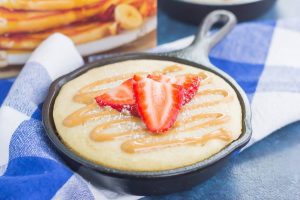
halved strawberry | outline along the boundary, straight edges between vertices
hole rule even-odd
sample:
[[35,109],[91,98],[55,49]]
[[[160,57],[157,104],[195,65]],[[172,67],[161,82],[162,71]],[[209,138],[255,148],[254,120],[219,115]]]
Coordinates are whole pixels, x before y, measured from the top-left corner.
[[125,110],[130,111],[132,115],[138,116],[137,108],[135,103],[135,99],[133,91],[133,84],[134,80],[131,78],[122,83],[121,85],[114,88],[108,90],[104,93],[97,97],[95,99],[97,103],[100,107],[107,106],[109,106],[118,111],[121,112]]
[[182,75],[178,76],[175,78],[165,75],[148,75],[147,77],[160,82],[165,82],[179,85],[183,86],[184,91],[183,89],[184,96],[182,104],[183,105],[191,101],[191,100],[195,95],[200,85],[200,80],[199,76],[192,74],[188,74],[186,75]]
[[163,82],[158,82],[153,80],[149,78],[144,78],[140,76],[135,75],[133,79],[135,80],[133,87],[136,99],[138,109],[140,116],[150,132],[159,133],[166,131],[174,124],[182,104],[183,96],[183,88],[177,85]]

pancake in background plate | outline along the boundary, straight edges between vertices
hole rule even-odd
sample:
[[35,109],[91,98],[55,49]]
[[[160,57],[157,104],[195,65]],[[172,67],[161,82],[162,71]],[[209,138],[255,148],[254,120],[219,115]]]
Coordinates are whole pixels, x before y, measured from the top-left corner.
[[21,10],[40,10],[44,11],[55,10],[64,10],[71,9],[80,8],[84,6],[89,6],[100,2],[100,0],[59,0],[55,1],[51,0],[40,0],[36,1],[30,0],[1,0],[0,3],[0,7],[8,9]]
[[[228,83],[218,76],[208,71],[174,62],[154,60],[133,60],[111,64],[101,67],[92,69],[67,83],[62,87],[55,101],[53,113],[54,122],[59,136],[65,145],[78,155],[97,164],[116,169],[131,171],[156,171],[173,169],[190,165],[208,158],[221,150],[239,137],[242,131],[242,113],[240,103],[234,90]],[[100,108],[93,99],[106,89],[112,88],[136,74],[144,75],[162,73],[171,76],[186,74],[197,74],[202,80],[197,93],[191,102],[183,106],[173,128],[159,135],[151,133],[147,130],[141,119],[125,113],[120,113],[108,107]],[[97,141],[92,139],[91,135],[97,135]]]
[[[97,1],[91,0],[87,1],[67,0],[61,0],[67,4],[56,3],[61,1],[42,0],[37,2],[32,0],[25,1],[21,0],[15,1],[4,1],[0,2],[0,50],[31,51],[37,47],[43,40],[53,33],[60,32],[68,36],[77,44],[81,44],[102,39],[109,36],[121,34],[127,30],[135,30],[141,28],[146,23],[147,19],[154,17],[156,13],[156,0],[105,0]],[[22,4],[24,7],[20,10],[10,10],[20,8]],[[47,6],[49,6],[50,10],[42,10]],[[55,10],[54,8],[59,8],[60,5],[62,9]]]
[[107,36],[112,35],[116,35],[118,31],[118,27],[116,23],[112,22],[87,22],[85,23],[77,24],[54,29],[38,33],[25,34],[17,35],[13,35],[9,37],[5,36],[0,36],[0,48],[6,49],[10,49],[24,51],[29,51],[35,49],[42,41],[55,32],[59,32],[66,35],[71,38],[73,42],[77,45],[101,39]]

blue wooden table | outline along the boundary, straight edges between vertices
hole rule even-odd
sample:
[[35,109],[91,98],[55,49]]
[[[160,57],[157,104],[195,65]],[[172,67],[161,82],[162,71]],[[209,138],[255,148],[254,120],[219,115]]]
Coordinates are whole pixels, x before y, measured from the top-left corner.
[[[215,176],[204,183],[186,192],[157,197],[148,197],[144,199],[214,199],[218,200],[222,199],[247,199],[251,200],[256,199],[300,199],[300,122],[289,125],[280,130],[275,132],[267,138],[244,151],[239,155],[230,161],[228,165]],[[158,35],[158,41],[160,45],[192,34],[196,32],[197,27],[179,22],[169,17],[160,9],[159,18],[159,24],[164,24],[164,26],[159,26]],[[289,18],[293,17],[300,18],[300,0],[278,0],[277,4],[266,14],[257,20],[270,19]]]

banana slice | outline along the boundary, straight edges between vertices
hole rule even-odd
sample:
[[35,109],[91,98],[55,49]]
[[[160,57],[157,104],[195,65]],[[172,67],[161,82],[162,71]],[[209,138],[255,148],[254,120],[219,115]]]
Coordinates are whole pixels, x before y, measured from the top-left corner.
[[4,51],[0,50],[0,68],[6,67],[8,64],[7,57],[7,53]]
[[141,26],[143,22],[143,18],[142,16],[136,8],[130,5],[126,4],[119,4],[115,9],[114,15],[115,19],[115,21],[119,23],[122,29],[133,29],[137,28]]
[[109,26],[109,31],[111,35],[116,35],[118,32],[118,24],[119,23],[115,22],[113,24]]

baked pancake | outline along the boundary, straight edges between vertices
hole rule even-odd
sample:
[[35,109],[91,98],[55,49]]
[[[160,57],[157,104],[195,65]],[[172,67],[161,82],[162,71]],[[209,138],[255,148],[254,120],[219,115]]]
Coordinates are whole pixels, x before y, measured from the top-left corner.
[[[78,155],[93,162],[112,168],[129,171],[157,171],[173,169],[193,164],[206,159],[220,151],[229,144],[238,138],[242,132],[242,111],[240,103],[234,90],[225,80],[213,73],[201,69],[175,62],[154,60],[131,60],[112,64],[93,69],[65,84],[61,89],[55,101],[53,111],[54,122],[59,136],[65,145]],[[109,107],[100,107],[95,103],[95,98],[109,89],[115,87],[135,74],[142,76],[149,74],[166,74],[173,77],[185,74],[194,74],[199,76],[201,80],[200,86],[194,98],[181,109],[175,123],[172,128],[161,134],[154,134],[147,130],[141,119],[127,113],[119,112]]]

